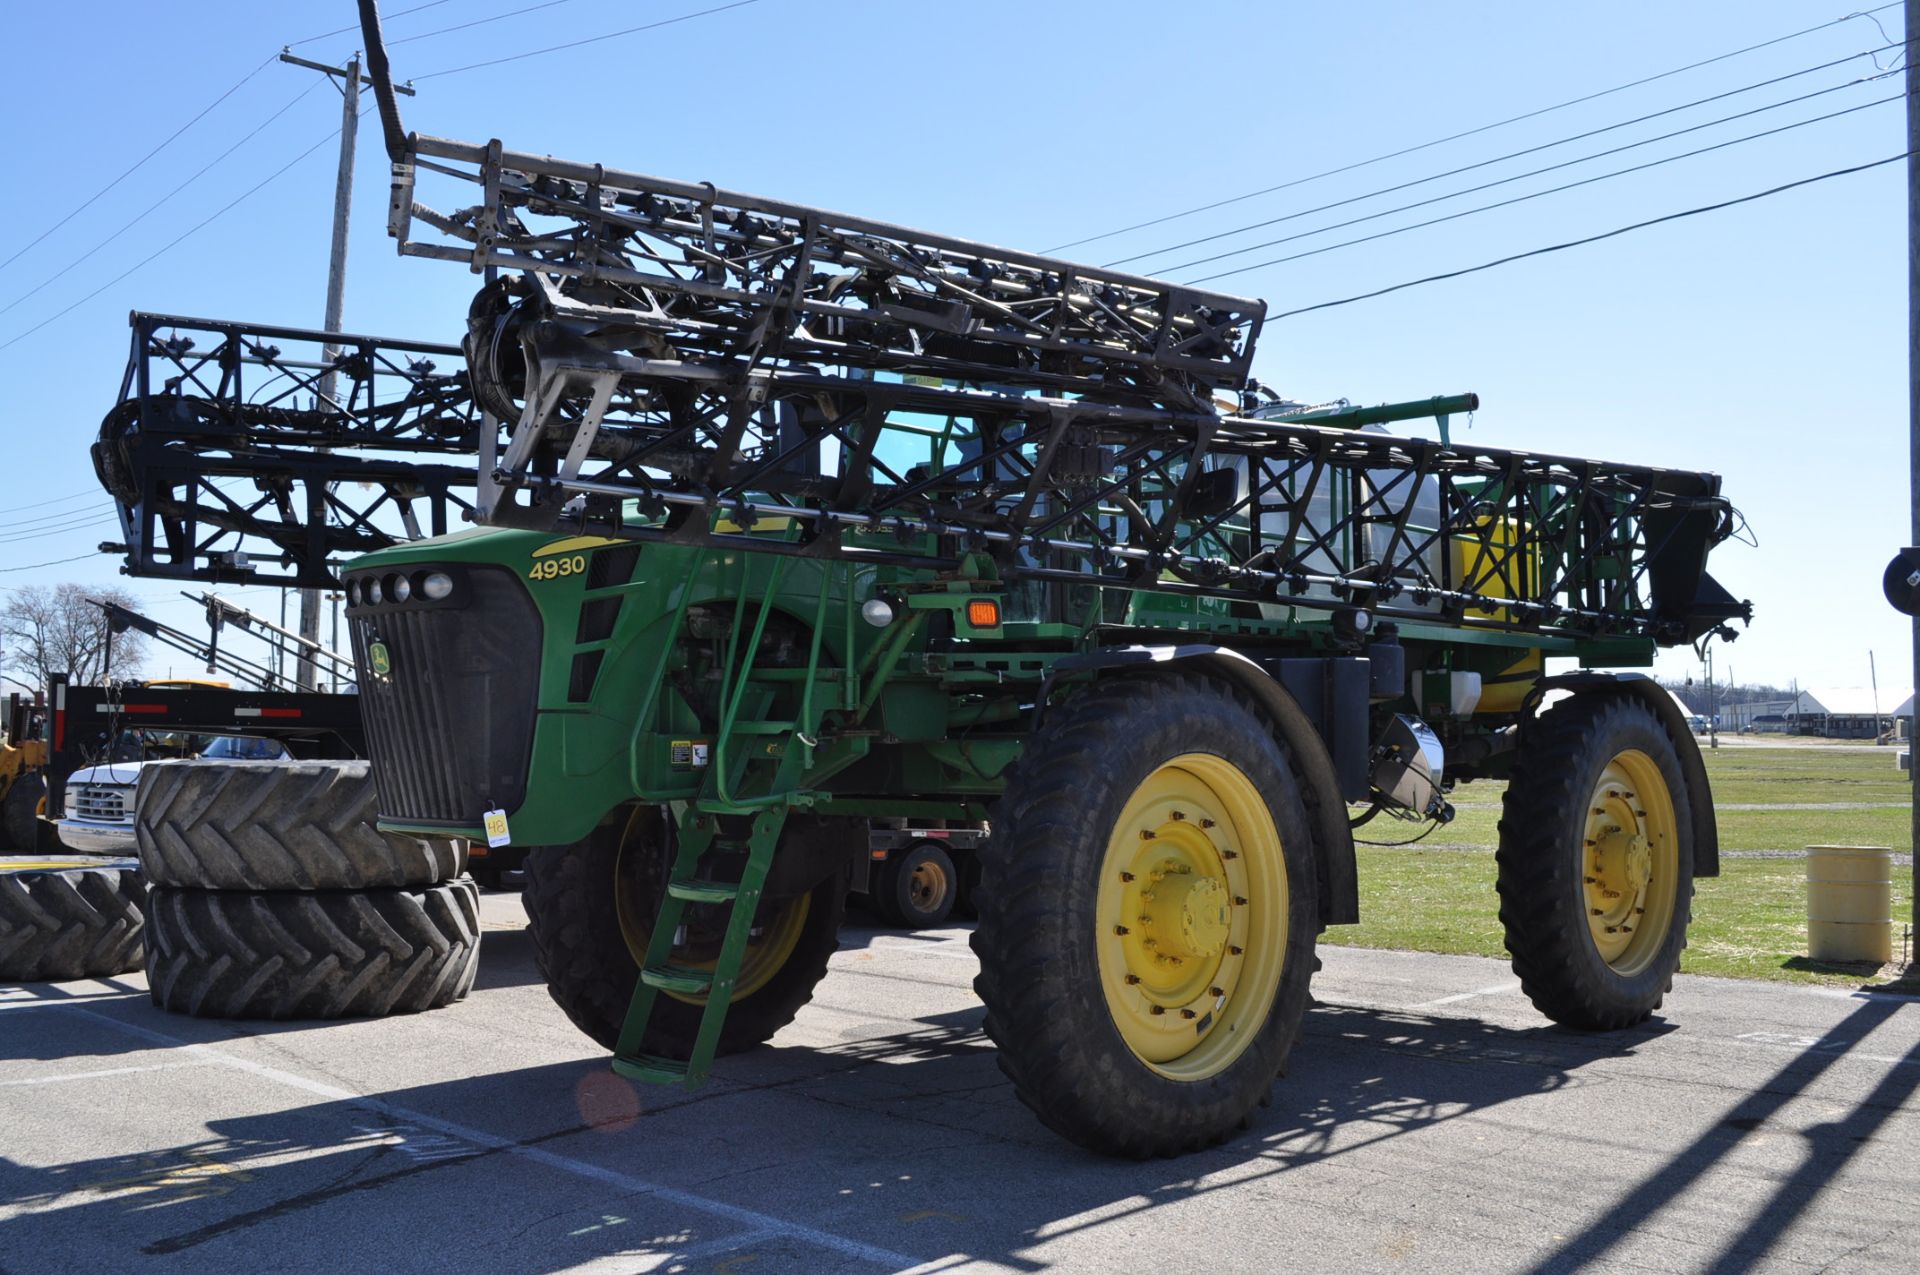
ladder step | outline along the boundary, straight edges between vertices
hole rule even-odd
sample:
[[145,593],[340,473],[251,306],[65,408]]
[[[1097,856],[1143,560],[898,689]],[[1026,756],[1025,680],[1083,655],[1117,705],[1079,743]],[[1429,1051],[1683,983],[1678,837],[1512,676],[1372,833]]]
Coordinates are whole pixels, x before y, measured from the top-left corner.
[[658,990],[688,994],[703,994],[709,991],[712,981],[712,972],[672,966],[644,966],[641,972],[641,982]]
[[611,1062],[615,1073],[629,1079],[654,1084],[685,1084],[691,1074],[689,1062],[651,1055],[641,1054],[630,1057],[616,1055]]
[[739,884],[701,879],[694,879],[681,882],[668,882],[667,891],[672,897],[693,903],[718,904],[731,902],[739,896],[740,890]]

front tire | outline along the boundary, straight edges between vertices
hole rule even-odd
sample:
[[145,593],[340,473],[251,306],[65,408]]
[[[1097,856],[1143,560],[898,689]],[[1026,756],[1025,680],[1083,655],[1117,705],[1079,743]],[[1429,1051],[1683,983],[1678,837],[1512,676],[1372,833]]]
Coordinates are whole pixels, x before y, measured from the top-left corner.
[[1498,865],[1499,910],[1514,970],[1535,1007],[1557,1023],[1588,1030],[1615,1030],[1644,1021],[1660,1006],[1680,965],[1693,891],[1693,808],[1674,742],[1652,710],[1631,696],[1588,694],[1563,701],[1531,723],[1503,799]]
[[[605,823],[581,842],[528,852],[523,899],[538,966],[551,996],[577,1027],[605,1048],[614,1049],[624,1022],[671,863],[671,836],[661,808],[641,805]],[[807,893],[784,899],[765,898],[719,1037],[718,1054],[736,1053],[764,1042],[787,1024],[810,999],[837,945],[847,886],[844,871],[832,873]],[[655,1000],[642,1052],[676,1060],[690,1056],[705,1000],[662,992]],[[700,953],[681,950],[675,964],[698,964]],[[695,928],[696,908],[688,907],[689,929]],[[789,816],[790,829],[801,817]]]
[[16,776],[0,803],[0,830],[4,831],[7,842],[15,853],[25,855],[37,853],[39,845],[39,830],[48,789],[45,778],[37,773],[22,773]]
[[1308,801],[1286,749],[1266,721],[1229,690],[1200,678],[1176,677],[1101,682],[1053,711],[1029,743],[998,807],[981,859],[980,921],[972,942],[983,966],[975,986],[986,1007],[986,1029],[1021,1100],[1051,1129],[1095,1152],[1135,1157],[1182,1153],[1220,1142],[1243,1126],[1283,1070],[1306,1011],[1318,924]]

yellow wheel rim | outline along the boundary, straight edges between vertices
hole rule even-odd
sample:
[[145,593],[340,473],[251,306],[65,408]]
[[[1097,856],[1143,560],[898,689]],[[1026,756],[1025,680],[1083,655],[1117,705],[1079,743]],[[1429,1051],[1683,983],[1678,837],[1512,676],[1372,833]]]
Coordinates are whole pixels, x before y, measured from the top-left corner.
[[936,863],[924,860],[914,868],[906,883],[909,901],[917,913],[923,913],[933,910],[950,890],[947,873]]
[[1125,1043],[1138,1059],[1160,1075],[1182,1081],[1199,1081],[1223,1072],[1255,1038],[1278,992],[1288,950],[1289,886],[1279,833],[1264,799],[1240,768],[1215,755],[1193,753],[1171,759],[1149,775],[1132,794],[1112,831],[1101,867],[1096,906],[1098,966],[1107,1007]]
[[[811,894],[803,894],[786,904],[771,918],[756,918],[729,1003],[742,1000],[764,987],[789,959],[799,943],[810,910]],[[616,909],[623,937],[637,967],[644,962],[660,900],[650,897],[638,859],[648,850],[636,846],[634,831],[644,812],[636,809],[625,830],[616,863]],[[682,951],[674,957],[674,966],[694,970],[711,970],[717,964],[718,943],[703,944],[704,951]],[[666,992],[670,997],[692,1004],[705,1004],[705,995]]]
[[1624,750],[1605,766],[1589,801],[1584,826],[1582,895],[1592,941],[1603,960],[1617,973],[1630,977],[1649,967],[1665,943],[1678,898],[1678,818],[1670,790],[1654,759],[1640,750]]

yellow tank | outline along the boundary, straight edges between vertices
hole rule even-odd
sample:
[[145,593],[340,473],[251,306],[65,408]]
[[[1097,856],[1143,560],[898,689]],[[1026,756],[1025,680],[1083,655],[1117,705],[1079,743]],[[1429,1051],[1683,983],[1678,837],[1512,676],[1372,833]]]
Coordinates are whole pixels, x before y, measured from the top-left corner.
[[1891,850],[1885,847],[1823,846],[1807,847],[1808,957],[1819,961],[1884,963],[1891,959]]

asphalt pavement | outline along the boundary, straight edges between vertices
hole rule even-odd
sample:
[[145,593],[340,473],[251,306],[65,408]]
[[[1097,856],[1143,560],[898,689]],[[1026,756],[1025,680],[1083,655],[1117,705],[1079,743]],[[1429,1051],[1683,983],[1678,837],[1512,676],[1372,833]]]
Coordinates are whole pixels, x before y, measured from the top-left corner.
[[768,1047],[720,1061],[715,1080],[696,1093],[631,1086],[550,1002],[536,976],[517,896],[488,894],[481,974],[472,997],[446,1010],[388,1020],[301,1024],[231,1023],[168,1016],[151,1007],[142,979],[0,988],[0,1272],[499,1272],[1144,1271],[1914,1271],[1920,1258],[1920,1000],[1881,994],[1682,977],[1661,1016],[1640,1029],[1603,1037],[1562,1031],[1537,1016],[1498,961],[1330,948],[1291,1071],[1247,1133],[1207,1154],[1137,1163],[1094,1158],[1049,1134],[1019,1104],[996,1068],[970,984],[975,965],[960,927],[915,934],[851,927],[815,1002]]

